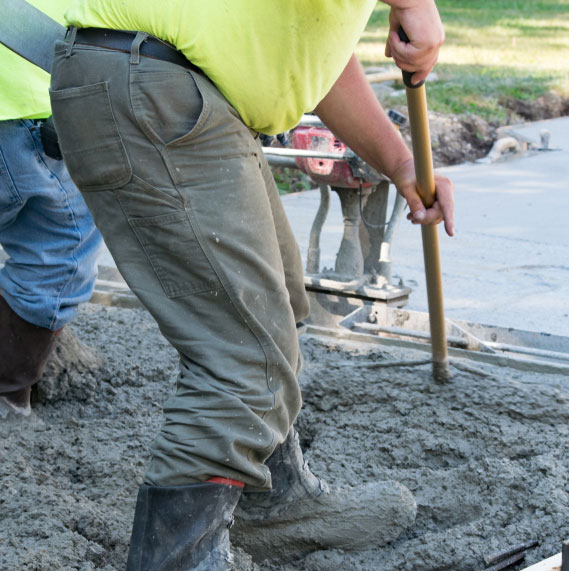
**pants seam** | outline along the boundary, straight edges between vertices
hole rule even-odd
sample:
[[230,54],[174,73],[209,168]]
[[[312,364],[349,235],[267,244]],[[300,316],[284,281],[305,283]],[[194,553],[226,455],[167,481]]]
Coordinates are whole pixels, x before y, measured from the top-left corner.
[[215,258],[216,257],[210,255],[209,250],[202,240],[202,235],[198,220],[193,214],[191,210],[191,204],[188,204],[185,208],[189,223],[193,229],[198,243],[207,260],[219,281],[222,289],[228,297],[248,329],[252,334],[261,348],[265,357],[265,378],[267,386],[273,397],[273,407],[276,402],[276,395],[270,384],[269,377],[269,368],[273,368],[273,360],[269,357],[267,343],[262,339],[251,325],[250,321],[243,311],[242,304],[231,285],[227,282],[225,274]]
[[[83,240],[83,237],[78,227],[74,211],[71,207],[67,191],[56,174],[48,166],[27,126],[26,125],[27,132],[32,142],[38,160],[49,173],[56,181],[60,192],[64,194],[65,198],[65,202],[73,221],[74,234],[77,240],[76,246],[80,246]],[[57,290],[56,301],[52,319],[50,323],[49,329],[54,330],[57,320],[57,315],[61,306],[61,297],[65,289],[76,274],[78,269],[78,261],[72,249],[71,256],[73,263],[73,267],[72,271],[68,272],[68,276]]]

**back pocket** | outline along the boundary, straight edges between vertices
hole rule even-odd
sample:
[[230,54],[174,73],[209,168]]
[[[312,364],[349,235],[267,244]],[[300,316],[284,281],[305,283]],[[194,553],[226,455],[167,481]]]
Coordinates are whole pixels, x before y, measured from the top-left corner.
[[81,191],[111,190],[121,187],[131,179],[132,169],[124,146],[120,136],[112,110],[107,83],[103,82],[87,86],[50,91],[53,115],[63,157],[72,179]]

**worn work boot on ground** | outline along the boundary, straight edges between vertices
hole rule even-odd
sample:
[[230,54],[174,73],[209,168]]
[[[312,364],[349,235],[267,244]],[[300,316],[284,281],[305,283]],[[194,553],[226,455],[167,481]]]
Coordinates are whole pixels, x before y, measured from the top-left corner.
[[[215,478],[211,481],[184,486],[162,487],[143,485],[139,489],[129,553],[126,571],[225,571],[230,568],[231,557],[229,539],[229,529],[233,521],[233,511],[242,492],[242,483]],[[221,483],[212,483],[217,480],[231,482],[236,485]]]
[[235,525],[231,532],[232,541],[243,548],[257,561],[278,559],[283,563],[315,550],[335,548],[345,550],[362,550],[378,547],[396,539],[400,533],[414,523],[416,512],[416,504],[410,491],[399,483],[392,481],[364,484],[359,486],[332,489],[322,480],[313,475],[304,460],[296,432],[292,428],[286,441],[277,447],[266,463],[271,470],[273,489],[268,493],[244,493],[235,512]]
[[9,415],[22,416],[27,416],[31,413],[30,402],[31,387],[40,379],[47,360],[55,345],[56,340],[60,330],[55,332],[48,329],[36,326],[26,321],[13,311],[4,298],[0,295],[0,418],[5,418]]

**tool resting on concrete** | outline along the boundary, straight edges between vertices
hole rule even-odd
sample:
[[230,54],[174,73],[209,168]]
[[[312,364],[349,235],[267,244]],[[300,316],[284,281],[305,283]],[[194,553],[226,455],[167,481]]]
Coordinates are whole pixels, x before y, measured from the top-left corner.
[[[436,380],[447,380],[450,376],[446,338],[441,268],[438,239],[438,227],[425,225],[421,227],[425,265],[430,324],[433,367],[433,374]],[[435,201],[435,185],[427,110],[426,92],[423,81],[414,86],[411,82],[412,72],[403,71],[403,80],[406,87],[406,93],[418,192],[425,206],[430,207]],[[404,30],[400,27],[399,36],[402,41],[409,42]]]

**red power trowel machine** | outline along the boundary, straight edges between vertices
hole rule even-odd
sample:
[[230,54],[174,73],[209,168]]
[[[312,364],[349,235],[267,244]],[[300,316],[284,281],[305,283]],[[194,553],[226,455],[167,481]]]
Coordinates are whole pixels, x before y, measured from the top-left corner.
[[376,183],[362,179],[360,169],[357,169],[355,175],[350,160],[354,161],[356,156],[347,148],[345,144],[334,136],[327,128],[318,126],[299,126],[292,132],[292,148],[299,150],[314,151],[329,154],[338,154],[338,159],[315,157],[295,157],[296,167],[311,177],[316,183],[324,183],[335,187],[350,188],[369,187]]
[[[269,161],[276,166],[280,166],[297,168],[305,173],[316,183],[329,185],[334,188],[368,188],[376,185],[381,181],[385,181],[386,177],[375,170],[353,152],[313,115],[304,115],[300,123],[292,132],[291,137],[284,135],[277,136],[278,141],[286,148],[275,148],[267,141],[264,151]],[[398,112],[390,110],[388,114],[393,123],[398,127],[405,123],[406,118]]]

